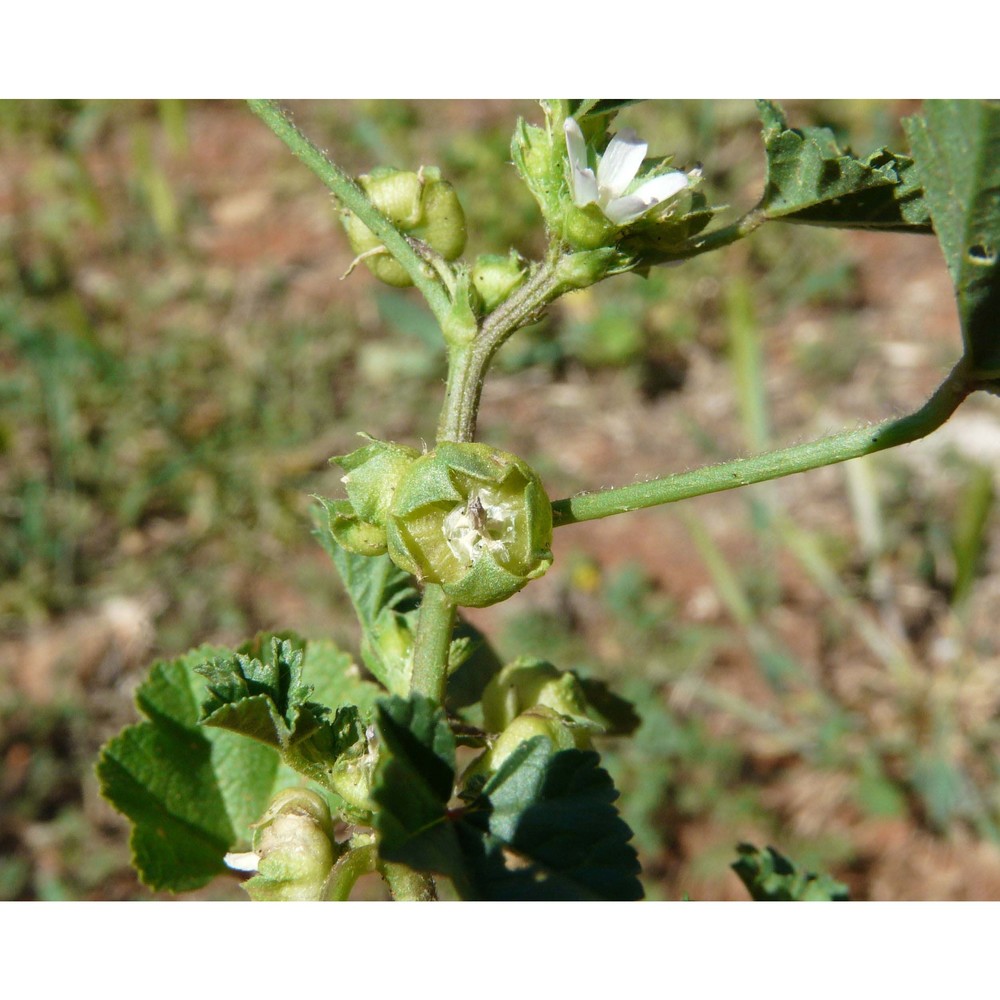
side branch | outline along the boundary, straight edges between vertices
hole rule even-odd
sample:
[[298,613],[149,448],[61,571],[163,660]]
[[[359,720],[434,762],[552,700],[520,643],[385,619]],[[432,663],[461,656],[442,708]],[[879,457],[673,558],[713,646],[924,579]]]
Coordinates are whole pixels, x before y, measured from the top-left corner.
[[853,430],[812,442],[645,482],[564,499],[553,503],[553,525],[559,526],[600,518],[783,477],[859,457],[914,441],[927,435],[943,424],[976,386],[969,378],[964,360],[956,366],[923,407],[909,415],[865,428]]
[[351,177],[332,161],[302,133],[274,100],[249,100],[250,108],[288,147],[301,160],[313,171],[347,209],[354,213],[378,238],[386,249],[402,266],[425,298],[439,322],[447,315],[450,305],[450,298],[434,269],[384,215],[376,209],[367,196]]

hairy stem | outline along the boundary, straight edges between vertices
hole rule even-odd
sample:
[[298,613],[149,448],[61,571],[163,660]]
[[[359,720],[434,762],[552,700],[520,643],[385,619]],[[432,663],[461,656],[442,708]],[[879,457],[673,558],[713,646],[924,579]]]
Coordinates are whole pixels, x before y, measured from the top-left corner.
[[427,584],[424,588],[414,644],[413,663],[410,691],[431,698],[437,704],[443,704],[445,696],[448,658],[452,633],[456,618],[456,607],[438,584]]
[[374,206],[361,188],[302,133],[274,100],[252,100],[247,103],[254,112],[288,147],[301,160],[307,165],[334,194],[344,206],[356,215],[379,239],[387,250],[400,264],[424,296],[439,322],[447,315],[450,305],[450,298],[432,264],[427,261],[401,232]]
[[486,373],[498,349],[515,331],[535,321],[544,309],[562,290],[558,270],[559,248],[552,247],[544,261],[538,265],[524,285],[486,317],[477,337],[470,345],[454,350],[449,360],[448,390],[439,428],[438,440],[465,442],[474,440],[479,407]]
[[595,519],[770,480],[859,457],[919,439],[941,426],[975,387],[969,377],[966,362],[957,365],[924,406],[909,415],[864,428],[853,430],[812,442],[646,482],[565,499],[553,503],[554,525],[559,526]]

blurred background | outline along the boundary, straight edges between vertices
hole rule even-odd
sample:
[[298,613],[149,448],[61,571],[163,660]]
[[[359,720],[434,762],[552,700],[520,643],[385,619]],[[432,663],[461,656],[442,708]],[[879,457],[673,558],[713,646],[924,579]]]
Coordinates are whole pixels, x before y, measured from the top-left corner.
[[[433,440],[445,366],[440,338],[416,293],[382,287],[362,268],[341,282],[352,257],[325,188],[238,102],[0,102],[0,899],[151,899],[128,867],[128,824],[99,799],[92,767],[100,744],[137,716],[131,697],[149,662],[203,642],[238,643],[262,628],[290,628],[356,649],[358,636],[331,566],[310,535],[310,493],[338,495],[338,474],[326,461],[353,448],[357,431],[418,446]],[[634,701],[644,722],[635,739],[603,746],[655,900],[746,898],[729,866],[739,840],[771,844],[805,865],[830,871],[859,899],[1000,899],[1000,528],[993,507],[1000,469],[1000,400],[973,396],[940,432],[905,449],[743,490],[559,530],[554,570],[505,605],[469,614],[507,658],[530,653],[606,681]],[[947,272],[934,238],[773,225],[730,249],[640,278],[628,275],[566,298],[503,348],[484,398],[479,438],[525,456],[556,498],[809,439],[917,408],[958,357],[960,342]],[[294,104],[298,124],[349,171],[437,164],[457,188],[469,219],[469,258],[480,252],[542,251],[540,216],[508,160],[515,117],[541,118],[531,102],[350,102]],[[682,166],[702,161],[710,199],[743,212],[760,196],[764,164],[754,106],[749,102],[642,103],[620,119]],[[899,122],[917,103],[785,102],[793,125],[828,124],[862,156],[882,145],[905,150]],[[218,879],[200,898],[240,899],[235,879]]]

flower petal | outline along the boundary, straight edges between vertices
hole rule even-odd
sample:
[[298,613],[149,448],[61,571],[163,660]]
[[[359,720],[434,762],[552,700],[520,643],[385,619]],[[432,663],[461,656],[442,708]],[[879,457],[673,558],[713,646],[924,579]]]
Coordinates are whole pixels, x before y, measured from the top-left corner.
[[237,853],[229,852],[224,857],[224,862],[230,868],[237,871],[252,872],[257,872],[260,860],[260,856],[254,852],[247,852]]
[[564,129],[571,172],[574,200],[575,204],[580,207],[598,200],[598,188],[594,173],[587,165],[587,155],[586,144],[581,129],[576,121],[571,117],[564,122]]
[[648,144],[639,139],[634,131],[627,128],[613,137],[599,163],[597,171],[597,183],[599,191],[606,201],[619,197],[633,180],[641,166],[647,150]]
[[688,176],[681,171],[671,171],[647,181],[629,195],[615,199],[604,207],[604,213],[615,225],[622,225],[638,218],[646,212],[677,194],[688,186]]

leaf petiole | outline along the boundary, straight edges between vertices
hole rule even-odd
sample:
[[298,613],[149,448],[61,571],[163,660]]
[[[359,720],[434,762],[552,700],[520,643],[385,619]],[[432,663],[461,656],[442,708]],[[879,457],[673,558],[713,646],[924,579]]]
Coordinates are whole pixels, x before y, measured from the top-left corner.
[[943,424],[976,386],[968,371],[968,363],[964,360],[959,362],[923,407],[910,414],[874,425],[845,432],[808,443],[631,485],[567,498],[553,503],[553,522],[556,527],[609,516],[775,479],[852,459],[910,442],[926,436]]

